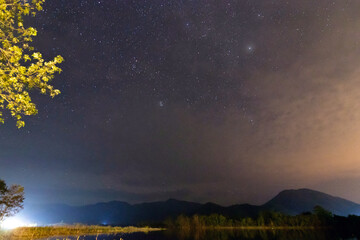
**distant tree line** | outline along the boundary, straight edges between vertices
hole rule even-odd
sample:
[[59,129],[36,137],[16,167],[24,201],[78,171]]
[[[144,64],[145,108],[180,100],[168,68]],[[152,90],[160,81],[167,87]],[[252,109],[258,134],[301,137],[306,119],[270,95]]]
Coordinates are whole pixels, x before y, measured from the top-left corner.
[[292,216],[272,211],[266,211],[260,212],[256,218],[250,218],[250,217],[234,219],[219,214],[186,216],[182,215],[172,219],[168,219],[163,223],[166,227],[171,229],[192,230],[196,230],[208,228],[246,227],[285,227],[308,228],[334,227],[343,229],[348,228],[349,230],[358,228],[360,225],[360,217],[358,216],[352,215],[345,217],[334,215],[320,206],[315,206],[312,212],[306,212],[296,216]]

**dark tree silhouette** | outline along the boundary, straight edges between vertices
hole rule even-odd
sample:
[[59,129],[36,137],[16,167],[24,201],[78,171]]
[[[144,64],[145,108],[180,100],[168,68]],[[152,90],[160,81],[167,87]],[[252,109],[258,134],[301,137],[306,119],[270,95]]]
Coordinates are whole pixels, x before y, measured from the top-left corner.
[[0,179],[0,222],[1,222],[7,217],[13,216],[14,215],[20,211],[23,207],[24,195],[24,189],[22,186],[18,185],[13,185],[9,187],[6,185],[5,181],[4,181]]

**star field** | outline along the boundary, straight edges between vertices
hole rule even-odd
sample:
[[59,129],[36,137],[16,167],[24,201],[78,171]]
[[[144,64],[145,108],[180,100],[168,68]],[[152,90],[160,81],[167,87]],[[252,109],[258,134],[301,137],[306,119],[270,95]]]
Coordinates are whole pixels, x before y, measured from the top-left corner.
[[171,197],[196,201],[213,201],[226,204],[244,202],[261,203],[283,188],[310,187],[360,201],[360,192],[353,183],[345,189],[340,188],[341,183],[359,180],[360,176],[352,170],[360,168],[357,158],[359,152],[356,147],[360,140],[354,133],[360,129],[359,97],[355,89],[360,86],[356,76],[359,64],[360,22],[358,15],[360,4],[356,1],[274,1],[202,0],[198,1],[96,0],[47,0],[43,11],[34,18],[28,19],[28,24],[37,28],[38,32],[34,45],[48,59],[59,54],[64,57],[63,72],[54,79],[53,84],[63,92],[53,100],[36,94],[33,97],[39,109],[39,115],[26,119],[26,128],[17,130],[10,119],[0,129],[0,175],[7,181],[24,185],[28,195],[28,201],[57,202],[77,204],[118,199],[133,202],[164,199]]

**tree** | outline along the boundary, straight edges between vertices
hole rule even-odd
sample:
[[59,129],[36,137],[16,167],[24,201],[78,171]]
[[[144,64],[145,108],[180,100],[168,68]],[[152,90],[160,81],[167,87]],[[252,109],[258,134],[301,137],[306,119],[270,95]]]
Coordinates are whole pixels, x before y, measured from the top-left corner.
[[329,211],[318,205],[314,207],[313,211],[316,216],[317,216],[321,223],[326,225],[331,223],[333,218],[333,214]]
[[37,35],[36,29],[29,27],[24,27],[24,17],[28,15],[35,16],[37,11],[42,10],[42,6],[45,0],[0,0],[0,123],[4,123],[5,119],[2,110],[6,109],[17,122],[17,127],[21,129],[25,124],[21,117],[37,114],[37,109],[30,96],[30,91],[35,90],[39,90],[42,94],[46,94],[53,97],[61,93],[48,83],[53,79],[55,73],[60,73],[61,69],[56,66],[64,60],[61,56],[57,56],[51,61],[44,61],[40,52],[35,51],[34,47],[30,46],[33,37]]
[[13,185],[9,187],[6,185],[5,181],[4,181],[0,179],[0,222],[1,222],[7,217],[13,216],[14,215],[20,211],[23,207],[24,195],[24,189],[22,186],[18,185]]
[[175,223],[177,227],[181,229],[186,230],[190,229],[191,225],[190,224],[190,218],[186,216],[182,215],[181,215],[176,218],[176,223]]

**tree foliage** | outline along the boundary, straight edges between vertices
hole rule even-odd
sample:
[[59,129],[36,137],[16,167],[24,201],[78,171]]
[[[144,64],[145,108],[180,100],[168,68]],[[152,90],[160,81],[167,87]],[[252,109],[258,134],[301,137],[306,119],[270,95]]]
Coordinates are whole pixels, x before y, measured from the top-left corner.
[[36,106],[32,101],[29,92],[34,89],[39,90],[42,94],[46,94],[52,97],[57,95],[61,92],[48,83],[53,79],[55,73],[60,73],[61,69],[56,66],[64,60],[61,56],[57,56],[53,60],[49,61],[44,60],[41,53],[36,51],[30,44],[37,33],[36,29],[24,26],[24,17],[29,15],[35,16],[36,12],[42,10],[42,6],[45,0],[0,0],[0,123],[4,123],[4,116],[2,110],[7,109],[11,115],[17,122],[17,128],[23,127],[25,123],[21,118],[25,115],[34,115],[38,112]]
[[20,211],[23,207],[24,195],[24,189],[22,186],[18,185],[13,185],[9,187],[8,187],[4,181],[0,179],[0,222],[4,220],[7,217],[13,216],[14,215]]
[[333,226],[334,222],[334,217],[331,212],[328,211],[317,205],[314,209],[314,213],[311,212],[293,216],[284,214],[279,212],[267,211],[259,212],[257,218],[243,217],[230,217],[217,214],[205,215],[193,215],[193,217],[181,215],[174,219],[167,219],[164,223],[166,227],[178,229],[197,229],[219,227],[282,227],[309,228]]

